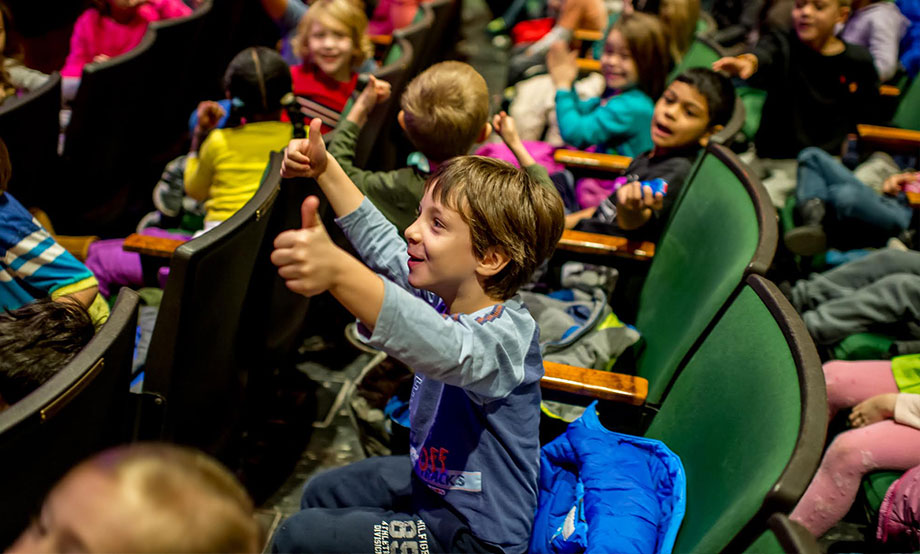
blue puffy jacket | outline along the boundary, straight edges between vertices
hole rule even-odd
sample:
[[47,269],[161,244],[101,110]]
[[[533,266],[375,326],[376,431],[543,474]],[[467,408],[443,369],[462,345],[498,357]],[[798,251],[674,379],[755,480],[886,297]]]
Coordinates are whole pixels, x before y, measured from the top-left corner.
[[583,416],[569,425],[565,433],[543,447],[541,454],[540,495],[530,547],[530,552],[545,553],[600,552],[634,553],[670,553],[685,512],[686,480],[681,460],[660,441],[613,432],[603,427],[595,414],[596,401],[586,409]]

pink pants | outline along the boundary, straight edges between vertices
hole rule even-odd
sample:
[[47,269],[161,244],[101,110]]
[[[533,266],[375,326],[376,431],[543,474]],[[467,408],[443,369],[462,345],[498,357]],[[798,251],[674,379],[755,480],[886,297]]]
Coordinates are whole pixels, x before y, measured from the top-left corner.
[[[906,470],[920,463],[920,430],[896,423],[892,420],[886,420],[865,427],[849,430],[837,436],[827,450],[811,483],[791,515],[791,519],[798,521],[817,537],[823,535],[848,512],[854,501],[863,476],[872,471],[883,469]],[[833,361],[824,365],[828,398],[829,414],[832,418],[840,409],[848,408],[879,394],[899,392],[892,374],[890,361]]]

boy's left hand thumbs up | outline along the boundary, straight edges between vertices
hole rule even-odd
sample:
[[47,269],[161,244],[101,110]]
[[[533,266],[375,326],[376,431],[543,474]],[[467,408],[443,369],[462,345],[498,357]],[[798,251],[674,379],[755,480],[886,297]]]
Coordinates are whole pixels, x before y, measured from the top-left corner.
[[305,199],[301,207],[302,229],[284,231],[274,241],[275,250],[271,253],[271,261],[279,268],[278,273],[286,282],[287,287],[297,293],[307,296],[312,296],[328,290],[335,285],[338,274],[339,261],[344,252],[332,242],[318,215],[319,199],[314,195]]

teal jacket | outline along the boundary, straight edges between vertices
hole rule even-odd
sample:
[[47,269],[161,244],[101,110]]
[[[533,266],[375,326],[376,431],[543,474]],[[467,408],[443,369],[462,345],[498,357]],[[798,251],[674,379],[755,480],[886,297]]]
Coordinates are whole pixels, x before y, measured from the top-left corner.
[[600,152],[614,152],[620,155],[634,157],[653,148],[650,130],[654,104],[651,98],[636,87],[608,99],[605,104],[601,105],[601,99],[580,100],[574,90],[558,90],[556,94],[556,109],[558,124],[561,136],[566,143],[579,148],[598,146]]

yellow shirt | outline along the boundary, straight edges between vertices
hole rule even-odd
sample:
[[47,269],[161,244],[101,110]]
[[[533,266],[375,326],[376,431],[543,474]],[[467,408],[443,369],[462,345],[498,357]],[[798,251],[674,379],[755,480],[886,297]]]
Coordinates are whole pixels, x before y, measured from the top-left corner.
[[267,121],[250,123],[238,127],[212,130],[201,146],[198,155],[191,155],[187,158],[184,176],[185,189],[188,195],[199,200],[206,200],[205,206],[207,211],[205,221],[224,221],[242,207],[254,194],[260,183],[271,152],[283,149],[292,138],[292,126],[289,122]]

